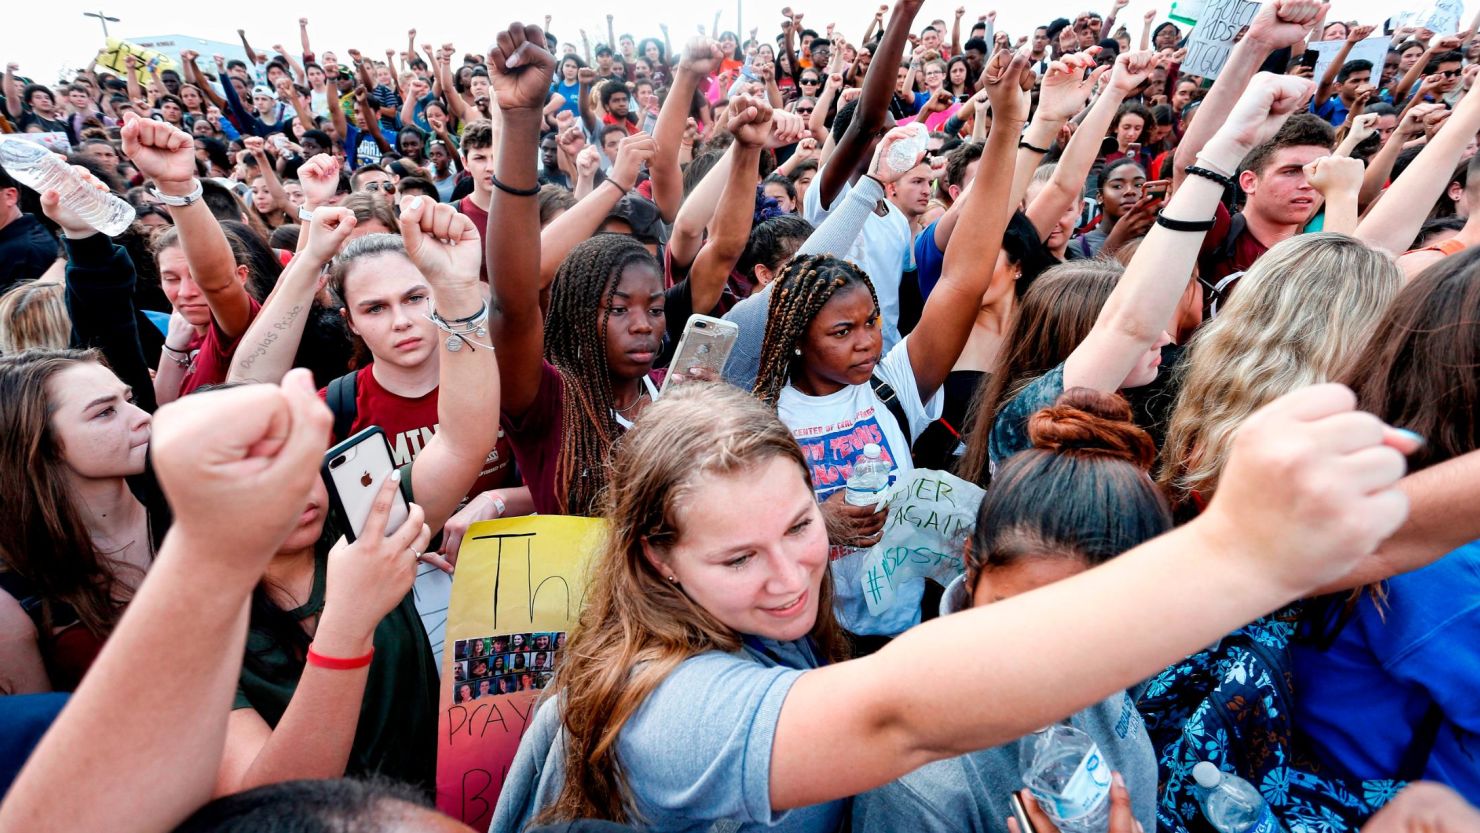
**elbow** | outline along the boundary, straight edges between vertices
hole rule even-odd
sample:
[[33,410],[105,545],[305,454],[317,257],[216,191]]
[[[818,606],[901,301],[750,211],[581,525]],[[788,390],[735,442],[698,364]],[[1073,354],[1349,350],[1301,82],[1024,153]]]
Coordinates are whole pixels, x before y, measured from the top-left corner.
[[1110,331],[1127,340],[1148,347],[1158,341],[1165,330],[1165,322],[1155,322],[1147,320],[1144,315],[1139,315],[1118,305],[1114,308],[1107,308],[1105,322]]

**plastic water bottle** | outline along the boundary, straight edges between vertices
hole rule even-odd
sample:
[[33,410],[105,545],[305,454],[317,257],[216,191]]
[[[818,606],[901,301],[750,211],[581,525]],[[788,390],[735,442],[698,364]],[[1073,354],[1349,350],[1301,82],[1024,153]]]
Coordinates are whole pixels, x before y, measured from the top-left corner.
[[896,173],[903,173],[907,172],[917,165],[928,145],[929,135],[922,125],[915,123],[904,128],[912,131],[911,136],[897,141],[891,146],[886,162]]
[[1104,833],[1108,830],[1112,771],[1094,741],[1084,732],[1070,725],[1056,724],[1035,733],[1022,741],[1020,748],[1020,766],[1024,783],[1062,833]]
[[1193,767],[1193,776],[1201,789],[1199,800],[1207,820],[1220,833],[1284,833],[1284,830],[1259,792],[1253,785],[1238,776],[1223,772],[1213,763],[1204,760]]
[[59,194],[62,205],[97,230],[110,237],[119,235],[126,230],[135,219],[135,211],[130,204],[106,191],[99,190],[83,179],[61,158],[38,143],[15,137],[2,137],[0,141],[0,166],[15,179],[39,193],[55,189]]
[[889,479],[892,468],[891,464],[883,458],[881,446],[875,443],[869,443],[864,446],[862,457],[855,461],[850,474],[846,481],[845,502],[857,506],[874,506],[882,493],[889,485]]

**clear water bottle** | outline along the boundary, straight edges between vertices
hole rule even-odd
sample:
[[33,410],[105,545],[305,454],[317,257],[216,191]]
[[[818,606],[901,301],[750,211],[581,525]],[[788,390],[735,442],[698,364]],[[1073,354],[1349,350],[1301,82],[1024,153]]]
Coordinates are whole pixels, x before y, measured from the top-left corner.
[[0,137],[0,164],[13,178],[40,193],[50,190],[58,191],[62,205],[98,231],[110,237],[120,235],[135,220],[135,211],[130,204],[109,192],[96,189],[61,158],[41,145],[18,137]]
[[877,443],[867,443],[864,448],[862,455],[854,464],[850,474],[846,481],[845,502],[857,506],[874,506],[883,492],[888,486],[892,465],[883,459],[882,448]]
[[1213,828],[1222,833],[1284,833],[1284,830],[1259,792],[1253,785],[1238,776],[1223,772],[1213,763],[1204,761],[1194,765],[1193,776],[1200,788],[1199,799],[1205,816]]
[[1112,771],[1094,741],[1084,732],[1070,725],[1055,724],[1022,740],[1020,747],[1020,768],[1025,785],[1062,833],[1104,833],[1108,830]]
[[915,167],[928,147],[929,134],[922,124],[913,123],[903,128],[912,131],[911,135],[896,142],[891,146],[886,162],[896,173],[904,173]]

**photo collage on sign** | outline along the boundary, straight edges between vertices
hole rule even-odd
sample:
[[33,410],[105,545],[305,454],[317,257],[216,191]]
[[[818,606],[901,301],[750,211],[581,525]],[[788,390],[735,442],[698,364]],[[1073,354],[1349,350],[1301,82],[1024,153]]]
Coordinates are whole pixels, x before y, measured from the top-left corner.
[[521,633],[457,640],[454,647],[454,702],[462,703],[482,698],[524,691],[541,690],[548,686],[552,678],[567,635],[563,632]]

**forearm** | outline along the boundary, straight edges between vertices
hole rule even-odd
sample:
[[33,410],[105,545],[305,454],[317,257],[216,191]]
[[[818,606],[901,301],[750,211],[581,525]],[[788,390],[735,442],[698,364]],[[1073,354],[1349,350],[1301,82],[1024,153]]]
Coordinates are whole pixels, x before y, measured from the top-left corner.
[[152,385],[156,402],[158,406],[166,405],[178,399],[187,368],[171,358],[168,352],[162,350],[159,364],[155,372]]
[[704,176],[685,200],[676,219],[669,244],[669,253],[674,263],[683,266],[693,263],[703,242],[705,229],[711,221],[736,164],[735,151],[731,149]]
[[838,93],[837,88],[830,84],[825,84],[823,90],[815,104],[814,109],[808,120],[808,127],[813,138],[822,141],[826,136],[826,118]]
[[656,148],[649,166],[654,200],[663,216],[665,222],[673,222],[678,215],[683,201],[683,186],[679,155],[690,103],[699,79],[691,72],[681,67],[673,77],[671,88],[660,110],[654,133]]
[[1337,76],[1341,68],[1345,63],[1353,45],[1350,41],[1344,41],[1319,81],[1313,103],[1317,106],[1323,105],[1330,96],[1332,87],[1336,82]]
[[[532,198],[514,196],[495,188],[490,199],[489,215],[500,217],[497,234],[491,226],[485,237],[485,264],[500,264],[500,268],[490,270],[493,295],[499,299],[497,314],[491,316],[494,344],[501,352],[504,348],[503,338],[527,337],[531,327],[538,334],[538,343],[543,345],[542,320],[539,304],[543,236],[532,204],[521,202]],[[536,166],[539,123],[539,112],[506,114],[503,141],[497,145],[495,174],[501,182],[518,189],[534,188],[538,181]],[[579,204],[564,214],[562,218],[581,209]]]
[[[238,792],[269,784],[306,779],[332,779],[344,776],[359,721],[369,666],[344,670],[323,668],[308,663],[304,668],[285,711],[263,746],[242,772],[234,778],[228,773],[223,787]],[[343,638],[329,632],[335,626],[332,610],[326,610],[314,639],[314,650],[327,656],[346,659],[363,656],[372,650],[371,634],[357,634]]]
[[124,250],[99,233],[79,238],[64,236],[67,253],[65,301],[73,330],[71,342],[75,347],[99,349],[116,375],[134,390],[135,402],[146,411],[153,412],[156,406],[148,365],[139,339],[138,318],[134,303],[135,271],[132,261]]
[[[233,383],[259,382],[277,384],[292,367],[313,301],[318,275],[323,264],[301,250],[284,272],[260,311],[240,341],[232,361],[227,381]],[[301,236],[305,241],[309,233],[305,230]]]
[[751,230],[760,151],[759,146],[745,146],[736,142],[728,155],[731,160],[717,211],[712,220],[712,233],[695,260],[689,276],[693,310],[707,313],[718,304],[729,276],[744,253]]
[[[31,755],[0,808],[0,828],[11,830],[106,829],[127,833],[170,830],[210,799],[225,740],[227,720],[245,649],[247,599],[260,574],[260,560],[251,560],[258,572],[230,568],[232,559],[188,559],[188,554],[218,550],[230,542],[192,540],[172,529],[119,623],[63,712]],[[80,802],[70,799],[78,779],[85,779],[93,800]],[[81,748],[95,749],[96,754],[78,757]]]
[[1111,86],[1098,97],[1064,148],[1048,185],[1038,195],[1028,209],[1028,215],[1044,239],[1080,192],[1099,152],[1101,142],[1123,99],[1123,93]]
[[1422,76],[1423,69],[1427,66],[1433,55],[1427,50],[1420,58],[1404,75],[1393,90],[1391,99],[1395,102],[1402,102]]
[[1374,156],[1369,159],[1359,194],[1359,209],[1364,210],[1375,200],[1387,184],[1388,179],[1403,148],[1404,137],[1400,129],[1394,132]]
[[[496,444],[499,427],[498,420],[489,417],[500,412],[500,375],[489,335],[468,334],[463,337],[479,346],[454,352],[439,348],[438,432],[418,459],[421,469],[412,468],[413,490],[426,515],[426,523],[434,533],[440,530],[475,483],[490,452]],[[457,282],[443,282],[433,288],[434,308],[443,319],[471,318],[486,304],[476,272]]]
[[1358,189],[1337,189],[1331,193],[1322,195],[1325,201],[1325,207],[1323,231],[1352,235],[1356,232],[1358,224]]
[[255,68],[259,62],[258,60],[259,56],[252,48],[244,32],[239,32],[239,38],[242,44],[248,60],[249,65]]
[[873,177],[862,177],[844,200],[834,208],[797,251],[798,256],[821,254],[843,256],[851,248],[861,232],[868,217],[885,194],[885,188]]
[[1271,51],[1263,45],[1245,38],[1236,45],[1222,71],[1197,110],[1197,116],[1180,141],[1174,156],[1174,191],[1185,176],[1185,167],[1194,164],[1197,155],[1227,119],[1235,104]]
[[620,186],[609,179],[603,185],[592,190],[574,206],[562,214],[542,230],[535,230],[540,240],[540,288],[547,287],[553,281],[556,271],[569,253],[579,244],[594,235],[611,210],[625,193]]
[[1035,115],[1023,133],[1021,143],[1016,150],[1013,180],[1007,203],[1014,206],[1021,204],[1034,175],[1045,155],[1034,148],[1049,149],[1055,141],[1063,125],[1063,121]]
[[310,40],[306,24],[300,24],[300,42],[303,54],[306,56],[313,54],[310,44]]
[[1346,591],[1371,584],[1426,566],[1442,555],[1480,538],[1480,515],[1472,510],[1480,500],[1480,451],[1468,453],[1409,475],[1399,482],[1398,488],[1408,497],[1410,509],[1405,524],[1351,573],[1339,580],[1317,591],[1316,595]]
[[1466,95],[1450,117],[1398,179],[1389,188],[1384,198],[1376,204],[1359,225],[1356,236],[1369,245],[1395,253],[1402,253],[1417,234],[1424,220],[1423,213],[1413,211],[1412,206],[1431,205],[1442,192],[1455,165],[1467,145],[1480,129],[1480,96],[1473,92]]

